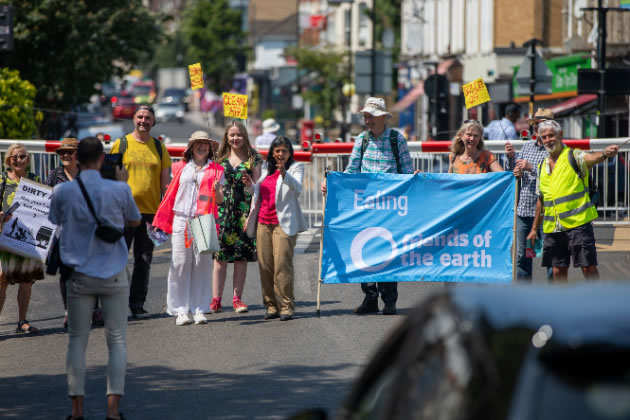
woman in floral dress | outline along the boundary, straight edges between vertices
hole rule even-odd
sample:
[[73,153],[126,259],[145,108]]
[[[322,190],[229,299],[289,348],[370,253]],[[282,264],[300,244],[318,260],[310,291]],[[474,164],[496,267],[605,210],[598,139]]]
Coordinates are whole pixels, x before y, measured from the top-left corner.
[[226,128],[224,135],[217,154],[217,162],[224,167],[225,183],[223,187],[224,199],[223,203],[219,205],[219,239],[221,250],[214,255],[215,261],[213,272],[213,298],[209,308],[214,313],[222,311],[221,300],[226,280],[227,264],[234,263],[233,278],[233,300],[232,305],[235,312],[240,313],[249,311],[246,305],[242,301],[242,294],[246,277],[247,263],[257,261],[255,239],[249,238],[244,230],[245,220],[249,214],[254,185],[260,177],[262,158],[251,146],[245,126],[240,121],[232,121]]

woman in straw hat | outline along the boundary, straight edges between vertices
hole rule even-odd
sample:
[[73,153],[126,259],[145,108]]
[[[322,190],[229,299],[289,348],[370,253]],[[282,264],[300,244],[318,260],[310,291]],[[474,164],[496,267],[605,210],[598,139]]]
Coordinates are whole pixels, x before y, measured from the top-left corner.
[[173,178],[158,209],[152,225],[172,235],[172,258],[168,276],[167,299],[167,313],[176,317],[176,325],[181,326],[193,323],[198,324],[205,324],[207,320],[203,312],[210,298],[211,286],[209,275],[212,271],[212,256],[208,254],[198,255],[185,238],[191,234],[187,230],[187,222],[196,215],[213,213],[218,219],[217,203],[224,201],[221,186],[224,181],[223,168],[213,161],[214,153],[211,139],[206,132],[196,131],[191,136],[183,156],[183,160],[173,165]]
[[[44,279],[43,264],[38,260],[17,255],[8,251],[0,250],[0,314],[6,297],[6,292],[8,284],[20,284],[17,297],[19,314],[16,333],[37,333],[38,329],[32,326],[26,318],[28,308],[30,300],[32,285],[36,280]],[[0,189],[2,221],[7,222],[4,212],[12,205],[18,185],[23,177],[40,183],[40,177],[28,171],[30,160],[28,152],[25,146],[19,143],[14,143],[8,147],[4,161],[7,171],[2,174],[0,181],[1,185]],[[16,228],[19,228],[16,218]]]

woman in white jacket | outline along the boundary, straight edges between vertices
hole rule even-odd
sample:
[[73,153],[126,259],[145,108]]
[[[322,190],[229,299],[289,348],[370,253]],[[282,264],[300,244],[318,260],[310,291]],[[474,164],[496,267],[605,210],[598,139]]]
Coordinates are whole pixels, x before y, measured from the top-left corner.
[[298,233],[306,230],[307,226],[299,204],[299,196],[301,192],[304,173],[304,165],[293,160],[293,150],[290,140],[285,137],[276,137],[270,145],[265,166],[262,171],[261,177],[255,186],[253,205],[245,227],[250,237],[256,236],[257,252],[264,305],[266,309],[265,320],[279,318],[283,321],[291,320],[295,311],[293,255]]

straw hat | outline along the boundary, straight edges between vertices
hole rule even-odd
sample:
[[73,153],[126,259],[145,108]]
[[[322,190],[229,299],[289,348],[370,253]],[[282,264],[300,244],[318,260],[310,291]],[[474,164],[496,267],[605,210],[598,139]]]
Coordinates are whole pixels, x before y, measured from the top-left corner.
[[69,150],[76,151],[78,148],[79,140],[75,138],[64,138],[61,142],[60,146],[56,149],[56,153],[57,152],[65,150]]
[[536,112],[533,118],[528,119],[528,124],[532,125],[536,123],[540,122],[544,120],[554,120],[555,116],[552,110],[548,108],[539,108]]
[[379,117],[377,116],[387,115],[389,118],[393,115],[386,110],[385,100],[381,98],[375,97],[369,97],[366,101],[364,108],[359,111],[359,113],[367,113],[374,116]]
[[188,142],[186,151],[191,150],[193,144],[198,141],[210,141],[210,144],[214,152],[218,149],[219,143],[211,138],[207,132],[200,130],[193,132]]

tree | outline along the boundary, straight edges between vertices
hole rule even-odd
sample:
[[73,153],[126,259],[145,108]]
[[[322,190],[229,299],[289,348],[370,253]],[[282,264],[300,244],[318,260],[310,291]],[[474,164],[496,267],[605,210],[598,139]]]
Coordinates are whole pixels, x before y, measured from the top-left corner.
[[246,36],[241,27],[241,11],[229,8],[228,0],[197,0],[193,5],[185,10],[181,28],[188,46],[187,57],[194,62],[200,62],[206,79],[207,86],[216,91],[220,91],[230,82],[232,77],[237,71],[238,58],[246,55],[250,49],[244,43]]
[[34,86],[28,81],[21,79],[18,71],[5,68],[0,68],[0,138],[9,139],[28,139],[32,138],[36,131],[35,117],[33,111],[33,106],[36,90]]
[[[304,92],[304,97],[315,105],[321,112],[325,122],[325,128],[327,128],[334,117],[334,112],[338,105],[344,103],[342,88],[344,84],[350,82],[348,74],[347,59],[347,54],[342,52],[337,52],[329,48],[319,49],[306,47],[302,48],[290,47],[284,53],[295,58],[299,69],[303,69],[314,75],[312,86]],[[345,107],[341,109],[345,111]]]
[[122,74],[124,66],[135,64],[154,47],[163,34],[156,17],[149,13],[140,0],[86,0],[78,1],[56,0],[0,0],[0,3],[14,4],[14,50],[0,54],[0,62],[20,71],[23,76],[37,87],[36,104],[47,109],[68,110],[71,105],[86,102],[95,91],[95,84],[108,80],[115,74]]

